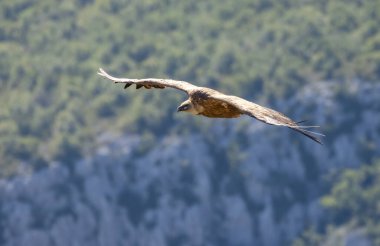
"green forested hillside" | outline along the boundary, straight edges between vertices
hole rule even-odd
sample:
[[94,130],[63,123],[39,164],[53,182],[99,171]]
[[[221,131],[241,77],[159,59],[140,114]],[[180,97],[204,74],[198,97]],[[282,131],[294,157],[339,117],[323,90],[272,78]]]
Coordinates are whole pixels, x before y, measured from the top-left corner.
[[[267,101],[269,105],[278,99],[290,97],[299,86],[321,80],[343,80],[355,78],[371,81],[380,81],[380,2],[375,0],[276,1],[250,0],[228,1],[152,1],[78,0],[64,1],[32,0],[0,1],[0,112],[0,160],[2,177],[12,175],[18,170],[20,163],[27,163],[32,169],[43,167],[53,160],[69,163],[91,151],[95,144],[95,139],[102,131],[138,131],[152,137],[165,131],[163,126],[174,121],[173,112],[181,96],[177,93],[142,91],[138,93],[128,92],[103,80],[95,74],[99,66],[114,74],[132,77],[168,77],[191,81],[200,85],[206,85],[250,99]],[[154,109],[159,104],[160,110]]]
[[[380,245],[379,189],[380,181],[379,160],[375,161],[379,146],[377,84],[380,80],[380,0],[329,0],[315,1],[293,0],[209,0],[205,1],[167,0],[10,0],[0,2],[0,189],[3,200],[0,205],[0,244],[24,245],[19,242],[40,242],[43,234],[49,246],[52,242],[95,245],[111,245],[134,234],[137,243],[161,238],[162,245],[178,244],[187,238],[197,246],[204,240],[216,245],[252,245],[244,242],[254,242],[258,245],[273,242],[298,245],[333,245],[338,234],[347,238],[355,229]],[[276,108],[292,117],[309,114],[311,123],[322,124],[321,132],[326,134],[325,145],[316,147],[266,132],[256,132],[255,125],[249,129],[242,120],[230,133],[219,125],[209,131],[215,121],[175,114],[176,107],[185,96],[170,90],[125,90],[96,75],[99,66],[114,75],[133,78],[150,77],[169,77],[208,86]],[[184,141],[161,152],[161,145],[176,138]],[[28,179],[21,175],[10,180],[4,178],[44,169]],[[115,137],[110,132],[124,133],[122,141]],[[107,137],[112,143],[98,144]],[[113,153],[114,146],[123,150]]]
[[299,239],[295,241],[294,245],[298,246],[305,245],[337,245],[341,243],[334,241],[340,238],[335,235],[340,233],[338,229],[342,228],[346,233],[357,228],[361,229],[365,235],[373,240],[374,245],[380,245],[380,215],[379,211],[380,189],[380,161],[378,159],[373,163],[364,165],[358,169],[347,169],[342,172],[331,175],[330,179],[332,186],[330,192],[322,199],[322,203],[327,209],[326,223],[329,227],[325,226],[324,232],[325,236],[319,234],[312,230],[307,230]]

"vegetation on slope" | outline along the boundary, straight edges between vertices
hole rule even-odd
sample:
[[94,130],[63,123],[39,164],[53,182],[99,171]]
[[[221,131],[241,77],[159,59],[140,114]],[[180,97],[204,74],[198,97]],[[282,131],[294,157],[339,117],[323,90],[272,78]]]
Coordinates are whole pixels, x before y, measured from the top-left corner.
[[0,147],[1,176],[13,175],[20,167],[20,163],[28,163],[33,169],[41,167],[54,160],[70,163],[84,155],[94,147],[94,140],[99,133],[110,129],[139,132],[154,135],[164,132],[165,126],[174,121],[173,112],[181,96],[177,93],[142,91],[138,93],[129,93],[105,82],[96,75],[97,67],[103,67],[115,74],[131,77],[169,77],[191,81],[197,84],[210,86],[251,99],[272,101],[292,96],[295,89],[300,86],[320,80],[344,80],[354,78],[375,81],[380,78],[380,1],[339,0],[309,1],[288,0],[284,1],[264,1],[260,0],[218,1],[150,1],[79,0],[61,1],[14,0],[0,2]]
[[[373,241],[374,245],[380,245],[380,213],[379,209],[380,199],[380,159],[369,165],[364,165],[358,169],[347,169],[339,173],[332,178],[333,179],[331,191],[322,199],[322,203],[328,211],[325,223],[329,225],[329,230],[319,233],[314,230],[308,230],[293,244],[298,246],[305,245],[319,245],[324,244],[338,232],[337,228],[346,228],[345,231],[349,233],[358,228],[362,230]],[[342,242],[336,242],[332,244],[339,244]]]

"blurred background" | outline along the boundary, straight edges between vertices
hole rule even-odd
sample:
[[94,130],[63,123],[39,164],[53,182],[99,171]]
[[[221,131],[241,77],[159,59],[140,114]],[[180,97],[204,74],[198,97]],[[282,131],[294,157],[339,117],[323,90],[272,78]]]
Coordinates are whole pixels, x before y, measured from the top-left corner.
[[[380,245],[380,0],[330,0],[316,1],[294,0],[213,0],[201,1],[171,0],[158,1],[150,0],[2,0],[0,7],[0,245],[231,245],[297,245]],[[323,147],[288,129],[266,125],[248,117],[227,120],[202,118],[176,113],[176,108],[187,96],[175,90],[125,90],[95,74],[99,66],[116,76],[134,78],[152,77],[185,80],[198,85],[211,87],[281,111],[295,120],[309,120],[306,124],[319,125],[325,135]]]

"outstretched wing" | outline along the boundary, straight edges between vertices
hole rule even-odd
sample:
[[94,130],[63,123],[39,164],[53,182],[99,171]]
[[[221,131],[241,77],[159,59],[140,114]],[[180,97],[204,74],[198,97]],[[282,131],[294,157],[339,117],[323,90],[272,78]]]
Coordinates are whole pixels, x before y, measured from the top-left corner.
[[217,93],[214,94],[209,97],[220,100],[233,106],[240,110],[241,113],[255,118],[265,123],[273,125],[281,126],[285,126],[290,128],[301,133],[306,136],[319,143],[322,144],[321,140],[314,135],[325,136],[322,134],[318,133],[307,130],[305,130],[309,128],[318,127],[319,126],[302,126],[300,125],[283,114],[274,110],[267,108],[246,100],[239,97],[226,95]]
[[98,74],[101,76],[106,78],[117,83],[123,83],[125,84],[124,89],[125,89],[134,84],[136,85],[136,89],[140,89],[142,87],[149,89],[153,88],[162,89],[169,87],[177,89],[185,92],[188,94],[193,90],[198,88],[198,87],[187,82],[183,81],[174,80],[168,79],[158,79],[154,78],[138,79],[120,78],[114,77],[105,72],[102,68],[99,68]]

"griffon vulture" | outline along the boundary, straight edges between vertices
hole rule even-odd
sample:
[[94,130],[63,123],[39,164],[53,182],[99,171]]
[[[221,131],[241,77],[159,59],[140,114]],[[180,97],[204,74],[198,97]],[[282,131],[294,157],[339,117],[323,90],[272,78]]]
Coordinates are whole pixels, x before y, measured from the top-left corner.
[[177,112],[187,112],[196,115],[201,115],[214,118],[235,118],[244,114],[271,125],[284,126],[299,132],[320,144],[322,143],[320,139],[314,135],[324,136],[322,134],[310,131],[305,129],[319,126],[303,126],[298,124],[302,122],[296,122],[279,112],[259,105],[236,96],[226,95],[218,91],[209,88],[199,87],[187,82],[168,79],[161,79],[151,78],[139,79],[117,78],[110,75],[100,68],[98,74],[116,83],[125,83],[124,90],[133,84],[135,84],[137,89],[143,87],[147,89],[155,88],[162,89],[169,87],[177,89],[185,92],[188,94],[189,98],[178,106]]

